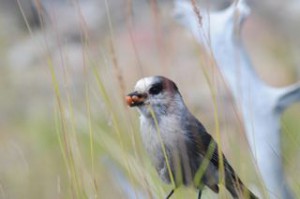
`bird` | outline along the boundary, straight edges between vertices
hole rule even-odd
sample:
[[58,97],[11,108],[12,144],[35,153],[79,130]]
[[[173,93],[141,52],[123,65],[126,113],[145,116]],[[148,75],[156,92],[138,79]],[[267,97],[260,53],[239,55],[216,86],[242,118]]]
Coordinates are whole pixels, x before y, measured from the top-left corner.
[[173,183],[174,187],[166,197],[167,199],[171,197],[176,189],[181,185],[188,186],[193,186],[199,190],[198,195],[198,199],[202,197],[202,189],[206,186],[216,193],[219,193],[220,173],[220,168],[224,169],[223,173],[225,186],[234,199],[248,198],[249,199],[258,199],[243,183],[218,147],[217,143],[207,131],[200,121],[189,111],[177,86],[172,80],[162,76],[149,76],[138,80],[134,88],[134,91],[125,96],[126,103],[130,107],[136,107],[140,115],[140,129],[142,142],[150,159],[161,179],[168,184]]

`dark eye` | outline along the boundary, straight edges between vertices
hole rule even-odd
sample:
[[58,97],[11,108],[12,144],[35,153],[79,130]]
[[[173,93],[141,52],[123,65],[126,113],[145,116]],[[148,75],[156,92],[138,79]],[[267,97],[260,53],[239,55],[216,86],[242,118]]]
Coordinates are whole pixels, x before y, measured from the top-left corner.
[[153,95],[157,95],[158,94],[162,91],[163,87],[162,84],[157,84],[153,85],[149,90],[149,93]]

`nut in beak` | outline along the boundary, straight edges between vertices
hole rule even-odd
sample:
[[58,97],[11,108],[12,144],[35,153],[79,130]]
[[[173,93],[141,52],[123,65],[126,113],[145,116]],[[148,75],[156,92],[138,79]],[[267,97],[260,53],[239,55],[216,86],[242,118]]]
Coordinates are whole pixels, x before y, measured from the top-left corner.
[[128,94],[125,98],[127,104],[131,107],[142,105],[143,105],[145,100],[147,96],[146,94],[141,94],[137,92],[133,92],[133,93]]

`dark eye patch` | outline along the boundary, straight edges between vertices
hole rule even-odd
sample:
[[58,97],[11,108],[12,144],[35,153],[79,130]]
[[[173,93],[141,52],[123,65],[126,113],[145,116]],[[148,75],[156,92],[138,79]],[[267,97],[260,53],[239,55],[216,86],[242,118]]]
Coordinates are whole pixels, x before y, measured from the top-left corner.
[[154,84],[149,90],[149,93],[153,95],[156,95],[160,93],[163,89],[163,85],[160,83],[156,83],[158,84]]

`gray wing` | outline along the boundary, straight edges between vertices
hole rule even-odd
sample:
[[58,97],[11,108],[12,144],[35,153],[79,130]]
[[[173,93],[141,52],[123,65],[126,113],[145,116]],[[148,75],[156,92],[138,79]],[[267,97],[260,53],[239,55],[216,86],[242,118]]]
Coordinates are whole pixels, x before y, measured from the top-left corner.
[[[193,117],[189,120],[185,120],[193,122],[186,122],[186,132],[189,138],[187,145],[191,147],[188,151],[189,151],[189,159],[196,159],[201,155],[204,157],[208,157],[211,163],[215,168],[219,169],[219,165],[220,157],[218,152],[218,148],[217,144],[214,140],[211,135],[207,133],[206,129],[204,127],[197,119]],[[258,199],[242,182],[229,163],[225,157],[223,153],[221,153],[223,159],[223,163],[225,171],[226,187],[234,198],[238,196],[237,188],[243,193],[249,193],[249,198],[254,199]],[[218,192],[218,184],[209,184],[210,188],[216,192]],[[194,165],[196,169],[200,166],[201,162],[199,162],[198,165]]]
[[[200,154],[204,157],[208,157],[212,165],[213,165],[218,169],[220,165],[219,164],[220,159],[217,144],[210,134],[208,133],[207,132],[205,128],[195,117],[191,116],[192,118],[189,119],[185,121],[185,125],[186,132],[189,138],[187,142],[187,146],[189,146],[189,157],[192,158],[197,158]],[[221,153],[225,170],[226,170],[233,174],[234,172],[232,168],[225,157],[223,153]],[[198,167],[200,166],[199,164]]]

